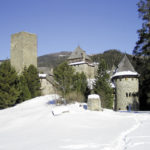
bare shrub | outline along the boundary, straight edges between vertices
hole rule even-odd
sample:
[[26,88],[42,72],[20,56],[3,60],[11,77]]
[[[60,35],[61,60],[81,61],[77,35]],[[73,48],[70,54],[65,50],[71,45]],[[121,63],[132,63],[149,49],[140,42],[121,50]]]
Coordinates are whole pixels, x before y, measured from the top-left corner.
[[84,98],[85,99],[83,94],[82,94],[79,92],[74,91],[69,93],[65,96],[65,98],[67,103],[78,102],[84,102]]

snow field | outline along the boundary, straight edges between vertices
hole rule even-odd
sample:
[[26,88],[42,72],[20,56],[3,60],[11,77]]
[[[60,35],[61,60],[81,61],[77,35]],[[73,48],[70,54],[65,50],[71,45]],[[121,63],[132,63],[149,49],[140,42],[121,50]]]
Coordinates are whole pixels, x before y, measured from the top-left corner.
[[[54,150],[120,150],[149,150],[150,142],[150,116],[149,112],[145,113],[132,113],[114,112],[110,110],[105,110],[102,112],[85,110],[77,103],[65,106],[55,106],[49,104],[50,100],[56,99],[59,96],[55,95],[49,95],[45,96],[39,97],[27,101],[14,107],[3,110],[0,110],[0,150]],[[54,110],[57,115],[51,114]],[[65,113],[62,112],[65,110]]]

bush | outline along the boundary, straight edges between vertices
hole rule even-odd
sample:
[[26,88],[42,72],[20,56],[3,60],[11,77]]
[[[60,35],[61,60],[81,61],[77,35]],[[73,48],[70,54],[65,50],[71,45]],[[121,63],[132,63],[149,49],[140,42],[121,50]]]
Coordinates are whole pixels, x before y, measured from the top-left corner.
[[69,93],[65,96],[65,98],[67,103],[78,102],[84,102],[84,98],[85,99],[83,94],[82,94],[79,92],[74,91]]

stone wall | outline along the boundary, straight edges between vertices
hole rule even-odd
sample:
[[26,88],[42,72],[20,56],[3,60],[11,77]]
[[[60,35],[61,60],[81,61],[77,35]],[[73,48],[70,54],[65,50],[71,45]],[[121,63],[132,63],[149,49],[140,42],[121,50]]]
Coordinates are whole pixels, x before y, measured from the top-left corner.
[[83,72],[85,73],[86,77],[91,79],[92,77],[92,79],[95,78],[96,70],[95,66],[87,64],[88,63],[84,63],[84,64],[75,65],[73,66],[75,69],[75,71],[80,73]]
[[19,73],[21,73],[25,66],[27,67],[32,64],[36,67],[37,67],[37,36],[34,34],[29,33],[25,32],[18,32],[20,33],[13,34],[11,37],[11,65],[15,67],[16,71]]
[[42,78],[44,79],[40,79],[41,85],[41,91],[42,95],[55,94],[57,93],[56,88],[48,81],[46,80],[48,79]]
[[138,110],[139,108],[139,102],[138,95],[139,87],[139,83],[138,78],[132,77],[120,78],[122,77],[115,79],[116,91],[116,110],[125,110],[129,109],[130,106],[132,110]]

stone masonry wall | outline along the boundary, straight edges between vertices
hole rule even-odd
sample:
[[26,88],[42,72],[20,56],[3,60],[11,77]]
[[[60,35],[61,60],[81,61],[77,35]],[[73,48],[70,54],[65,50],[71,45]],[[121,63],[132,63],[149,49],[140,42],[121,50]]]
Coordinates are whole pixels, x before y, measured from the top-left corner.
[[74,65],[73,67],[75,68],[76,72],[80,72],[78,73],[84,72],[87,78],[94,78],[95,76],[95,67],[93,66],[91,66],[87,64],[81,64],[79,65]]
[[37,36],[34,34],[29,33],[25,32],[18,32],[20,33],[13,34],[11,37],[11,65],[15,67],[16,71],[19,73],[21,73],[25,66],[27,67],[32,64],[36,67],[37,67]]
[[49,82],[45,79],[40,79],[41,85],[41,91],[42,95],[52,94],[56,94],[57,92],[54,86]]
[[138,110],[139,104],[138,94],[139,88],[139,83],[138,78],[126,77],[128,78],[119,78],[115,79],[116,89],[116,96],[117,110],[127,110],[131,105],[131,109],[134,110]]

